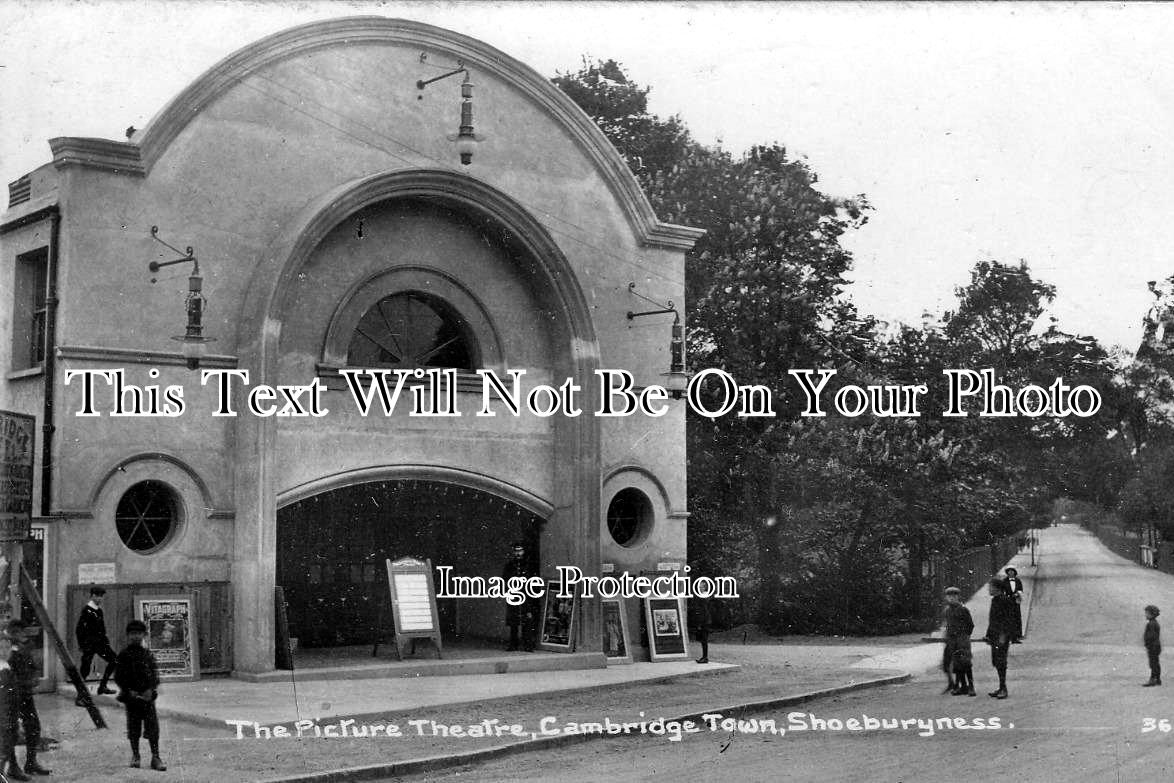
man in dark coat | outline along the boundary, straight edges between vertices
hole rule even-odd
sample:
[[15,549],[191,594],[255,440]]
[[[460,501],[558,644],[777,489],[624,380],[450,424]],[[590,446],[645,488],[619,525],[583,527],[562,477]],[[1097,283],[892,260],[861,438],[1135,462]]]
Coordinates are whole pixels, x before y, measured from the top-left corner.
[[[532,652],[534,648],[533,617],[535,613],[533,599],[527,598],[521,605],[507,604],[506,611],[506,623],[510,632],[508,651],[518,651],[519,645],[527,652]],[[502,575],[507,584],[509,579],[515,577],[526,579],[536,575],[527,556],[527,551],[524,543],[516,542],[512,548],[511,555],[504,568]]]
[[694,629],[696,638],[701,645],[701,657],[695,660],[697,664],[709,664],[708,657],[709,638],[712,622],[712,611],[709,597],[694,597],[689,599],[688,607],[691,615],[691,623]]
[[[101,694],[112,694],[116,692],[106,686],[113,672],[116,656],[110,644],[105,625],[102,605],[106,590],[100,587],[93,587],[90,591],[90,600],[81,612],[75,629],[78,646],[81,652],[80,673],[83,681],[88,677],[95,655],[107,663],[97,692]],[[80,696],[76,703],[80,706],[85,706]]]
[[1009,648],[1015,633],[1014,599],[1008,591],[1006,583],[997,577],[990,580],[988,587],[991,598],[988,629],[983,640],[991,646],[991,660],[999,679],[999,688],[988,695],[994,698],[1003,699],[1007,698],[1006,674]]
[[151,769],[161,771],[167,770],[159,755],[159,725],[155,706],[158,690],[159,681],[155,659],[151,652],[142,646],[147,629],[143,621],[133,620],[127,624],[128,645],[117,656],[114,678],[120,689],[118,699],[126,706],[127,734],[132,750],[131,768],[142,767],[139,746],[140,735],[147,737],[151,750]]
[[11,641],[5,634],[0,634],[0,771],[1,779],[24,781],[30,780],[15,762],[13,753],[16,737],[17,709],[17,688],[14,674],[8,661],[12,648]]
[[1147,605],[1144,610],[1147,621],[1143,636],[1143,643],[1146,649],[1150,668],[1150,679],[1143,687],[1161,686],[1161,678],[1160,655],[1161,651],[1160,628],[1157,618],[1160,614],[1159,608],[1154,605]]
[[1021,605],[1023,590],[1023,583],[1018,577],[1016,568],[1010,567],[1004,569],[1007,591],[1015,599],[1014,615],[1015,628],[1011,643],[1020,643],[1024,637],[1023,631]]
[[[14,645],[9,660],[12,673],[17,716],[24,732],[26,747],[25,773],[37,775],[49,775],[51,771],[38,763],[37,756],[41,738],[41,726],[33,694],[40,677],[31,650],[32,637],[27,623],[19,619],[13,619],[7,626],[7,634]],[[9,761],[12,767],[18,767],[15,751],[9,753]]]

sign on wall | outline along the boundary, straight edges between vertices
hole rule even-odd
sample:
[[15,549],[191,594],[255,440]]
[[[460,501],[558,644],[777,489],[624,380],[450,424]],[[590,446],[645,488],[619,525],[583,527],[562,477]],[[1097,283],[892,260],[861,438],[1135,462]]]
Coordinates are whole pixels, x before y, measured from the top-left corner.
[[78,584],[111,584],[116,582],[116,565],[113,561],[104,563],[78,563]]
[[147,634],[144,644],[154,655],[160,680],[186,680],[197,679],[199,675],[197,632],[195,618],[194,598],[190,594],[166,596],[135,596],[135,616],[147,625]]
[[0,541],[23,541],[29,538],[32,512],[34,451],[35,441],[35,420],[33,416],[0,410]]

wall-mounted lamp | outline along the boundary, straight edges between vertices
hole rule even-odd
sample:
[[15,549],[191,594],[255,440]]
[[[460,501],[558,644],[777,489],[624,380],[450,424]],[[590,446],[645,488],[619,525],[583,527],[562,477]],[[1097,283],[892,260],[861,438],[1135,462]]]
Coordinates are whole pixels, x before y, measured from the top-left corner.
[[684,329],[679,312],[670,299],[664,305],[639,293],[634,282],[630,282],[628,288],[630,293],[652,304],[657,305],[659,309],[639,312],[628,311],[626,315],[629,321],[639,317],[670,313],[674,314],[674,321],[671,328],[670,347],[670,367],[668,372],[660,374],[665,378],[664,386],[674,399],[681,399],[689,383],[690,375],[687,369],[685,348]]
[[[205,355],[207,343],[213,342],[214,338],[204,338],[202,331],[202,315],[207,301],[202,294],[202,277],[199,270],[198,260],[194,255],[193,247],[188,246],[184,252],[157,237],[158,227],[153,225],[150,231],[152,238],[183,257],[168,261],[148,263],[149,271],[153,274],[163,267],[189,262],[194,265],[188,281],[188,292],[184,302],[187,318],[185,334],[170,338],[182,343],[181,352],[185,359],[188,369],[194,370],[199,368],[200,359]],[[151,282],[155,284],[156,278],[152,277]]]
[[[471,165],[476,144],[485,138],[474,132],[473,119],[473,106],[472,101],[474,84],[470,80],[470,73],[459,60],[456,69],[427,80],[418,80],[416,84],[421,93],[417,99],[423,99],[422,91],[430,84],[463,73],[465,77],[461,85],[461,117],[457,135],[447,135],[448,140],[455,142],[462,165]],[[426,54],[421,54],[421,63],[426,62]]]

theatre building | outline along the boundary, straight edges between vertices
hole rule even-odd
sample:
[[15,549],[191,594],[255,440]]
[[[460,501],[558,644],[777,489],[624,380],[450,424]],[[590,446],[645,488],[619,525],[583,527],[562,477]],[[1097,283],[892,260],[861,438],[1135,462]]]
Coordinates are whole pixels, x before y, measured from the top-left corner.
[[[217,63],[126,139],[50,138],[51,161],[11,184],[0,228],[0,409],[35,417],[34,538],[24,548],[56,626],[68,635],[93,583],[107,587],[107,623],[117,641],[139,595],[190,595],[201,670],[256,676],[275,669],[275,588],[284,592],[290,633],[305,650],[369,644],[389,597],[384,560],[415,556],[463,575],[500,576],[514,541],[526,541],[534,570],[550,578],[561,564],[595,575],[672,570],[686,562],[685,400],[666,399],[664,415],[599,416],[598,369],[627,369],[638,389],[665,382],[672,365],[673,311],[683,311],[685,254],[701,232],[659,222],[622,159],[588,117],[542,75],[482,42],[426,24],[365,16],[308,24],[263,39]],[[497,650],[507,633],[503,600],[440,599],[438,623],[446,644],[476,643]],[[427,378],[407,377],[395,410],[386,415],[377,397],[363,416],[345,374],[356,368],[446,370],[437,402],[427,394]],[[491,370],[509,389],[513,369],[523,396],[537,385],[576,384],[581,415],[512,413],[477,371]],[[601,651],[601,604],[586,599],[575,619],[576,650]],[[640,607],[634,599],[626,607],[635,655],[640,658]],[[450,402],[458,415],[408,415],[415,388],[427,413]],[[219,379],[230,369],[232,415],[221,415]]]

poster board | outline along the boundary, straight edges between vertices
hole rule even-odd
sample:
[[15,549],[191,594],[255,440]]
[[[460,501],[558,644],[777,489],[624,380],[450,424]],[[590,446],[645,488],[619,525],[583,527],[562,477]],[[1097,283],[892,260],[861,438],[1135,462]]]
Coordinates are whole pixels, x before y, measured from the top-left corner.
[[443,657],[436,598],[430,560],[421,560],[405,557],[394,561],[386,560],[391,599],[396,651],[400,661],[404,658],[404,650],[417,639],[430,639],[435,647],[438,659]]
[[609,664],[628,664],[633,663],[633,658],[628,627],[627,615],[623,598],[606,598],[601,600],[602,626],[602,648]]
[[23,414],[0,410],[0,542],[20,542],[29,538],[31,529],[35,440],[35,417]]
[[544,595],[539,634],[539,648],[556,652],[573,652],[575,644],[575,628],[578,600],[577,589],[572,597],[564,598],[558,597],[559,582],[548,579]]
[[645,617],[647,625],[650,657],[652,661],[686,659],[690,657],[685,618],[684,598],[660,598],[650,597],[644,599]]
[[171,595],[134,595],[135,617],[146,624],[147,630],[144,646],[151,651],[155,659],[160,681],[194,680],[199,678],[199,663],[195,603],[194,596],[190,593]]

